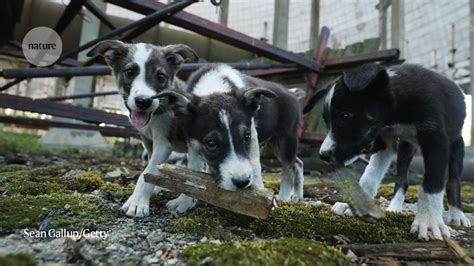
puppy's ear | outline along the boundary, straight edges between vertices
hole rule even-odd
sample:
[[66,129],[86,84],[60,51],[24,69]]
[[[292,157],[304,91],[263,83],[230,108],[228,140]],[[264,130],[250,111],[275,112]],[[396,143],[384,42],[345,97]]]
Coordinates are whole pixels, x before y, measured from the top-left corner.
[[194,113],[195,107],[193,103],[193,96],[189,94],[187,96],[186,94],[171,90],[165,90],[153,97],[159,99],[161,104],[170,109],[174,112],[176,116],[183,116],[190,115]]
[[383,66],[376,64],[367,64],[352,70],[343,73],[343,82],[350,92],[358,92],[367,91],[373,89],[380,91],[384,89],[389,83],[389,78],[385,68]]
[[323,98],[326,96],[330,89],[333,85],[333,83],[329,83],[331,84],[328,84],[323,87],[316,88],[307,104],[304,106],[303,113],[305,114],[311,111],[316,104]]
[[240,94],[240,99],[242,103],[253,111],[257,110],[260,104],[262,96],[270,98],[274,98],[278,96],[271,90],[265,88],[257,87],[255,88],[250,88],[244,91]]
[[127,44],[117,40],[107,40],[100,42],[87,53],[87,56],[91,57],[99,55],[105,58],[106,62],[110,65],[114,62],[119,58],[125,56],[127,53],[128,48]]
[[186,45],[182,44],[178,44],[174,45],[169,45],[163,48],[163,51],[167,61],[171,65],[179,69],[179,68],[183,62],[187,60],[191,62],[196,62],[200,59],[199,58],[197,54],[193,49]]

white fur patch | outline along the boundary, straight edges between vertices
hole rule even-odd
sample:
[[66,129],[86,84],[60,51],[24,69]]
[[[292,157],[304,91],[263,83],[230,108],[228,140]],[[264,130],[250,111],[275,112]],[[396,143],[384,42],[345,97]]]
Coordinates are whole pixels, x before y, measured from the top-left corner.
[[228,115],[226,111],[222,111],[218,114],[220,115],[220,119],[226,129],[228,134],[229,144],[229,152],[227,156],[219,166],[221,177],[221,181],[219,185],[223,188],[227,190],[234,191],[238,188],[233,184],[232,179],[236,179],[250,177],[249,185],[253,183],[254,175],[253,171],[252,162],[248,159],[242,158],[236,154],[233,142]]
[[229,79],[233,83],[239,88],[243,88],[245,85],[243,80],[240,74],[240,72],[227,65],[219,65],[202,76],[196,84],[193,89],[193,94],[200,96],[206,96],[215,93],[223,93],[230,92],[231,88],[229,84],[225,80],[225,78]]
[[429,193],[425,193],[423,188],[421,187],[419,194],[419,197],[417,211],[414,222],[412,223],[410,232],[414,234],[418,233],[418,239],[423,240],[428,240],[435,239],[442,240],[444,236],[450,237],[449,227],[445,225],[442,217],[443,207],[443,202],[444,190],[438,193],[431,194]]
[[332,206],[331,211],[337,215],[344,216],[353,216],[353,214],[348,204],[343,202],[337,202]]
[[395,71],[389,68],[387,71],[388,76],[390,77],[394,77],[398,75],[399,74]]
[[468,227],[472,226],[471,225],[470,220],[465,216],[462,210],[457,207],[449,205],[448,204],[449,209],[448,212],[448,216],[447,223],[450,224],[458,225]]
[[356,161],[359,157],[357,154],[356,156],[352,157],[352,158],[345,161],[344,162],[344,166],[348,166]]
[[403,204],[405,199],[405,195],[403,189],[399,188],[395,194],[395,195],[391,201],[387,209],[387,211],[397,212],[401,212],[403,209]]
[[326,103],[328,110],[330,107],[331,101],[333,97],[335,89],[335,85],[336,87],[335,83],[330,89],[328,93],[325,98],[325,105]]
[[387,148],[378,152],[373,154],[370,159],[369,163],[366,167],[362,176],[359,183],[364,191],[372,198],[376,195],[377,191],[382,180],[385,174],[389,168],[392,161],[395,153],[392,149]]
[[333,135],[331,129],[326,136],[320,148],[320,154],[322,154],[329,151],[334,149],[336,144],[333,138]]
[[[137,64],[139,68],[139,73],[134,79],[132,83],[129,96],[127,100],[127,104],[132,110],[139,111],[135,103],[135,97],[140,97],[149,98],[156,95],[156,91],[149,87],[145,80],[146,64],[148,60],[151,53],[151,49],[147,49],[146,44],[140,43],[136,45],[136,50],[133,55],[133,62]],[[159,102],[156,98],[149,109],[144,111],[150,112],[154,111],[159,106]]]
[[194,199],[184,194],[179,194],[181,195],[177,198],[173,200],[168,201],[166,205],[169,210],[174,211],[180,213],[184,213],[193,208],[195,205],[197,201]]

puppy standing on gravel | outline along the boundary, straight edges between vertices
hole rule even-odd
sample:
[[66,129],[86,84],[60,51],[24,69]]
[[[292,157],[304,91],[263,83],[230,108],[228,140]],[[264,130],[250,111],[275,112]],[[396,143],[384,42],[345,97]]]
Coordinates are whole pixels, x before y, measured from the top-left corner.
[[243,74],[227,65],[220,64],[205,66],[193,74],[188,81],[188,93],[180,93],[176,91],[164,91],[157,96],[167,100],[177,116],[181,117],[184,130],[187,138],[189,150],[201,154],[219,186],[224,189],[233,191],[251,186],[258,188],[263,188],[261,172],[259,149],[259,142],[267,143],[282,162],[283,172],[279,195],[279,200],[298,200],[303,198],[303,162],[296,156],[297,142],[297,131],[300,115],[300,106],[295,96],[286,89],[277,84],[254,78]]
[[[470,223],[461,210],[460,191],[460,179],[462,170],[464,153],[464,144],[461,132],[466,113],[463,93],[455,83],[434,72],[415,65],[406,64],[385,69],[382,65],[367,64],[346,73],[329,87],[325,100],[323,116],[328,128],[328,133],[320,149],[320,157],[329,162],[336,162],[340,164],[350,164],[364,148],[373,143],[374,153],[360,180],[360,185],[372,198],[376,195],[379,185],[390,165],[398,147],[398,173],[400,180],[396,181],[395,194],[388,210],[401,212],[408,184],[407,171],[418,145],[421,149],[425,166],[425,175],[419,195],[417,214],[411,228],[411,233],[418,233],[418,239],[442,239],[443,235],[449,237],[450,233],[442,218],[445,177],[448,172],[447,191],[449,210],[448,222],[469,227]],[[351,214],[347,204],[337,204],[332,208],[337,214]]]
[[[186,152],[185,139],[180,135],[179,128],[172,112],[164,108],[154,96],[165,89],[176,90],[184,89],[185,83],[177,78],[176,74],[183,62],[187,59],[195,61],[199,58],[190,47],[180,44],[161,47],[143,43],[129,44],[114,40],[102,41],[89,52],[88,56],[102,55],[111,68],[120,92],[123,97],[125,105],[130,112],[130,120],[132,125],[137,128],[140,133],[149,157],[148,163],[144,171],[139,178],[133,193],[121,209],[129,216],[145,216],[149,214],[149,201],[155,186],[144,181],[144,174],[148,173],[159,174],[155,166],[166,161],[170,155],[172,150]],[[182,194],[176,199],[168,202],[167,206],[173,211],[184,212],[191,208],[195,205],[195,200]],[[188,166],[194,170],[202,170],[203,164],[199,158],[190,153],[188,157]]]

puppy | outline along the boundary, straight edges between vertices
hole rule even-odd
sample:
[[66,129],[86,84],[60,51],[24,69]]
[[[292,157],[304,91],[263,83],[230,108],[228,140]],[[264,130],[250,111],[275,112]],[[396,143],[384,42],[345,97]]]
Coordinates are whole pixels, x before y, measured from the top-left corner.
[[[180,44],[161,47],[143,43],[129,44],[114,40],[108,40],[100,43],[89,52],[88,56],[102,55],[111,68],[117,85],[124,100],[125,105],[130,112],[130,123],[139,130],[148,156],[148,161],[145,169],[138,179],[134,192],[122,207],[128,216],[145,216],[149,214],[149,200],[154,190],[155,186],[144,181],[144,174],[148,173],[159,174],[155,166],[166,161],[173,150],[180,152],[186,152],[186,143],[172,112],[163,107],[158,100],[153,97],[163,90],[183,90],[186,84],[175,76],[184,60],[197,61],[198,57],[194,50],[187,46]],[[176,199],[168,202],[167,207],[174,211],[184,212],[194,206],[195,200],[182,194]],[[188,158],[188,165],[195,170],[202,170],[203,164],[198,157],[191,154]]]
[[[466,114],[463,92],[455,83],[436,73],[416,65],[405,64],[388,68],[375,64],[367,64],[347,72],[330,86],[325,97],[323,115],[328,131],[320,150],[321,159],[329,162],[347,165],[354,161],[363,149],[373,144],[373,153],[359,183],[372,198],[376,195],[379,185],[390,165],[398,147],[398,172],[400,180],[396,181],[395,196],[387,210],[401,211],[408,183],[407,176],[408,168],[417,148],[421,149],[425,165],[425,174],[419,196],[417,213],[410,232],[418,234],[418,238],[423,240],[442,239],[443,235],[449,237],[450,233],[442,218],[445,177],[448,173],[447,192],[449,208],[449,217],[448,222],[469,227],[470,223],[461,210],[460,191],[460,178],[463,164],[464,144],[461,131]],[[336,204],[332,209],[339,214],[351,214],[346,204]]]
[[259,149],[259,143],[266,143],[271,147],[283,164],[283,172],[279,195],[279,200],[298,200],[303,198],[303,163],[296,155],[297,141],[297,131],[300,115],[300,108],[297,98],[286,89],[275,83],[265,81],[245,75],[227,65],[218,64],[204,67],[193,74],[188,81],[187,93],[182,93],[175,91],[163,91],[158,97],[166,98],[176,115],[182,119],[188,143],[188,150],[192,150],[202,156],[218,185],[224,189],[233,191],[251,186],[263,188],[261,172]]

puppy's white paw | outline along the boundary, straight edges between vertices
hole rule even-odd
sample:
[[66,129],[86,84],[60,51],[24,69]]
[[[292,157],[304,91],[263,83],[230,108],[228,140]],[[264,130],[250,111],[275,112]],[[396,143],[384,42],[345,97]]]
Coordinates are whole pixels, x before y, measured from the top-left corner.
[[291,201],[299,201],[303,200],[303,194],[301,193],[295,193],[295,192],[291,195],[290,199],[291,197]]
[[461,226],[470,227],[471,225],[470,221],[460,209],[456,207],[450,206],[449,207],[447,223],[448,224],[459,225]]
[[132,217],[139,217],[148,216],[149,214],[149,198],[145,197],[137,196],[134,195],[136,194],[132,194],[122,207],[121,209],[125,212],[127,216]]
[[386,211],[397,212],[401,212],[403,209],[403,201],[401,204],[400,202],[393,199],[390,203],[386,210]]
[[431,215],[427,212],[421,212],[419,211],[415,218],[414,222],[412,223],[410,232],[413,234],[418,234],[418,239],[427,241],[436,239],[441,240],[443,239],[443,236],[450,237],[449,227],[445,225],[445,224],[441,216],[438,215],[434,216]]
[[197,200],[188,196],[182,193],[179,197],[173,200],[168,201],[166,205],[169,210],[172,211],[180,213],[184,213],[193,208],[196,204]]
[[351,211],[350,207],[347,203],[341,202],[337,202],[332,206],[331,211],[334,213],[341,216],[353,216],[352,209]]
[[279,194],[275,196],[277,200],[282,201],[290,201],[292,196],[292,194],[290,193],[282,193],[281,190]]

